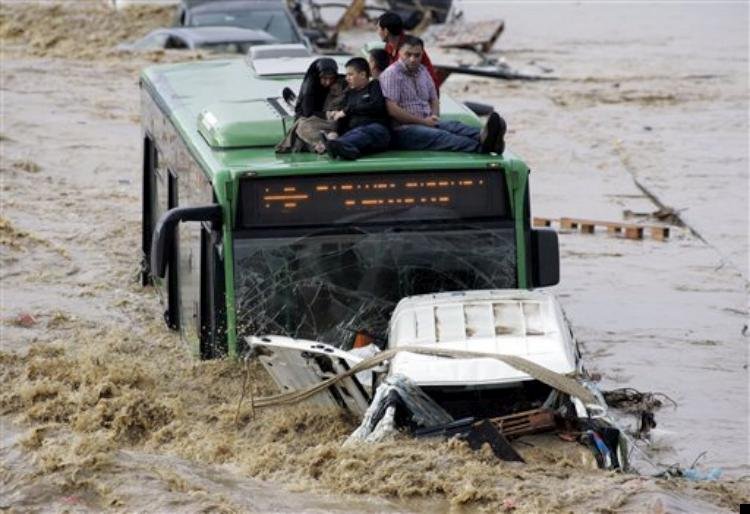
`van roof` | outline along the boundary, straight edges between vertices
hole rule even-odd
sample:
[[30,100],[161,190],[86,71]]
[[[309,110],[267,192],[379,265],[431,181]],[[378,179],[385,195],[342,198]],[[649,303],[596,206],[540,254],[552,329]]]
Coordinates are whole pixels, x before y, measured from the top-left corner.
[[[310,59],[288,58],[305,63],[284,63],[285,58],[275,58],[277,65],[289,69],[279,76],[268,72],[269,64],[263,63],[264,75],[256,73],[257,64],[244,58],[160,65],[146,68],[141,72],[141,83],[184,139],[188,148],[210,177],[221,171],[228,171],[233,175],[250,173],[267,176],[342,172],[399,170],[481,168],[488,166],[520,167],[525,170],[526,166],[507,151],[504,156],[443,152],[388,151],[353,161],[339,161],[311,153],[275,154],[274,147],[281,139],[292,120],[291,111],[280,97],[283,87],[298,89]],[[452,119],[479,126],[481,121],[467,108],[446,94],[441,94],[441,113],[443,118]],[[341,68],[351,56],[334,56]]]

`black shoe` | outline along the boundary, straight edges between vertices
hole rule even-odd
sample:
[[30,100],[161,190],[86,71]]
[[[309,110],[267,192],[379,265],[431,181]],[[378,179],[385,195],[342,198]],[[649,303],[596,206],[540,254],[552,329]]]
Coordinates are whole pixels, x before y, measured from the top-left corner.
[[496,112],[492,112],[489,117],[480,135],[480,143],[481,141],[480,153],[486,154],[495,151],[497,141],[501,126],[501,118]]
[[494,146],[493,151],[499,155],[502,155],[505,149],[505,144],[504,137],[508,128],[504,119],[498,115],[500,123],[498,134]]
[[326,139],[325,144],[327,151],[333,158],[337,157],[344,160],[354,160],[358,158],[360,154],[357,150],[353,150],[349,147],[347,145],[343,144],[337,140],[332,140]]
[[284,87],[282,91],[282,96],[284,100],[289,106],[294,107],[294,104],[296,100],[297,96],[289,87]]

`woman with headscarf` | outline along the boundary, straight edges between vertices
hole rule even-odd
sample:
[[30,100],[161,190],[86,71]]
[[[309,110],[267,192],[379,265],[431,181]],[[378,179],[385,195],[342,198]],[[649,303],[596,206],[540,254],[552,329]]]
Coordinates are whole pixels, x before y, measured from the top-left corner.
[[324,142],[321,132],[329,133],[329,137],[335,136],[337,122],[328,118],[328,113],[340,110],[343,103],[343,94],[345,83],[342,76],[338,75],[338,66],[335,60],[328,58],[321,58],[314,61],[309,67],[303,80],[295,106],[295,121],[284,139],[276,148],[276,152],[283,153],[310,150],[320,153],[325,152]]

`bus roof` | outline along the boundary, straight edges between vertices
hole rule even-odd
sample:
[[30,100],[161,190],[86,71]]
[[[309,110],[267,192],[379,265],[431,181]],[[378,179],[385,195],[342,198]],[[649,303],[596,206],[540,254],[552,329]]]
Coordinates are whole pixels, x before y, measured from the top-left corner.
[[[256,67],[246,58],[192,62],[154,66],[144,69],[141,75],[141,83],[181,135],[189,149],[210,178],[220,172],[228,172],[234,176],[251,172],[263,176],[370,171],[475,168],[515,160],[506,150],[505,156],[444,152],[389,151],[362,158],[356,161],[340,161],[310,153],[278,154],[273,150],[292,121],[292,114],[281,98],[281,90],[286,86],[298,90],[305,69],[313,58],[293,58],[296,62],[284,62],[284,58],[275,59],[280,68],[294,73],[278,75],[269,70],[268,62]],[[480,120],[462,104],[443,94],[441,98],[441,117],[479,126]],[[335,56],[342,69],[349,56]],[[260,74],[257,69],[265,70]]]

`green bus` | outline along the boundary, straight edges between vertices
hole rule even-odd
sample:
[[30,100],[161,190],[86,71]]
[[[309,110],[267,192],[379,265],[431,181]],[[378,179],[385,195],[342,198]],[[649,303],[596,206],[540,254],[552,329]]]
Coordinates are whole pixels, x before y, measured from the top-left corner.
[[[143,152],[142,211],[143,285],[154,284],[163,302],[165,320],[201,358],[242,355],[247,335],[273,334],[322,341],[348,350],[359,333],[382,341],[393,309],[400,298],[425,293],[482,289],[528,289],[557,284],[559,277],[558,241],[555,231],[530,227],[529,167],[508,150],[503,156],[444,152],[386,152],[353,161],[338,161],[314,154],[276,154],[273,149],[293,121],[293,113],[280,97],[285,85],[297,90],[305,70],[314,58],[302,47],[252,49],[246,58],[161,65],[145,68],[141,76]],[[441,117],[478,125],[481,121],[467,108],[446,94],[441,96]]]

